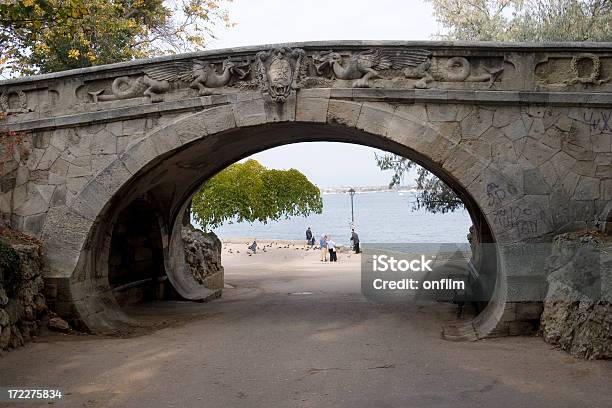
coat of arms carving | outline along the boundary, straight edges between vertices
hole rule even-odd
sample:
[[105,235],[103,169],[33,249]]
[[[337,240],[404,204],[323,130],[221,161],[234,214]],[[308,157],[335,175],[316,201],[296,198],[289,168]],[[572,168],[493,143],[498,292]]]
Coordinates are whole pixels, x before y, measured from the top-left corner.
[[292,90],[297,89],[300,78],[303,72],[303,60],[305,56],[305,51],[301,49],[293,49],[283,47],[257,53],[256,57],[257,71],[257,75],[256,79],[262,92],[267,93],[272,99],[278,103],[284,103],[289,96]]

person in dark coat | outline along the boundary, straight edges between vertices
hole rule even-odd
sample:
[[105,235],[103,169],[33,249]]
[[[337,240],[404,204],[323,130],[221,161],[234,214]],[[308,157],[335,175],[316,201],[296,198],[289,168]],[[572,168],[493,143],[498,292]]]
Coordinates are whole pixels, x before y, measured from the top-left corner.
[[351,237],[350,240],[353,244],[353,249],[356,254],[360,253],[360,243],[358,234],[356,233],[354,229],[352,229]]
[[308,227],[306,231],[306,235],[307,243],[310,244],[311,244],[313,236],[313,234],[310,227]]

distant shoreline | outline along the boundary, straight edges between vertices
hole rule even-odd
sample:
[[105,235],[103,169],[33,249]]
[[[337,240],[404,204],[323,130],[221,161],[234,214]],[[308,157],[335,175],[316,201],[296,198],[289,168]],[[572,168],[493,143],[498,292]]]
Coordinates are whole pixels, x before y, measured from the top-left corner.
[[232,237],[228,238],[221,239],[223,244],[251,244],[255,240],[260,244],[268,244],[275,243],[288,245],[286,244],[301,245],[307,245],[306,239],[300,240],[295,239],[291,240],[287,239],[259,239],[255,237]]
[[390,188],[387,186],[365,186],[365,187],[339,187],[327,188],[323,187],[319,189],[322,194],[347,194],[351,188],[357,193],[389,192],[418,192],[416,186],[401,186]]

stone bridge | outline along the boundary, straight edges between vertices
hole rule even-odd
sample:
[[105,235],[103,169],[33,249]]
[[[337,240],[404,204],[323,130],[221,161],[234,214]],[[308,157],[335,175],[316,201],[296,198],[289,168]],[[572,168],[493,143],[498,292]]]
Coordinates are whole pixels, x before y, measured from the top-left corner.
[[[47,292],[54,308],[66,318],[94,331],[104,331],[130,320],[121,310],[114,288],[149,279],[169,280],[178,294],[187,299],[206,299],[216,291],[196,281],[185,266],[181,235],[182,217],[191,197],[204,181],[228,165],[251,154],[280,145],[308,141],[348,142],[383,149],[414,160],[448,183],[464,201],[474,223],[479,242],[505,244],[548,242],[559,232],[590,227],[604,228],[610,215],[612,191],[612,44],[572,43],[546,44],[425,42],[344,42],[286,44],[210,51],[101,66],[0,82],[0,110],[6,114],[1,122],[6,148],[2,168],[0,211],[12,227],[40,238],[45,248]],[[512,333],[531,317],[528,301],[541,296],[545,284],[509,262],[501,251],[479,259],[480,277],[491,286],[491,300],[476,319],[456,329],[459,337],[481,338],[491,333]]]

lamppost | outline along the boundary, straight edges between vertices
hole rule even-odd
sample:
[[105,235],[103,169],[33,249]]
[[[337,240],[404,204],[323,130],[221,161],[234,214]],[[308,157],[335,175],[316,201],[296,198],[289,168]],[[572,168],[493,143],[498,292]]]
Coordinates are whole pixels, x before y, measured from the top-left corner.
[[351,187],[348,191],[349,194],[351,199],[351,220],[353,226],[354,224],[354,213],[353,198],[355,194],[355,190],[352,188]]

